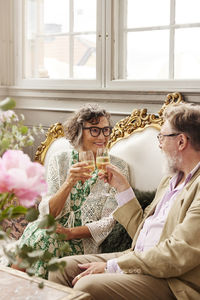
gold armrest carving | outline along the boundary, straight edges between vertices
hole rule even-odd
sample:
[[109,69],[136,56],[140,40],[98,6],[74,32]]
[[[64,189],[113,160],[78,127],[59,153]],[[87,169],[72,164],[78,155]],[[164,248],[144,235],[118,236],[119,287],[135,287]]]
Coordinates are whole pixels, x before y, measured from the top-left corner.
[[48,130],[46,134],[46,138],[44,142],[41,143],[41,144],[38,148],[35,155],[35,161],[40,162],[38,163],[44,164],[44,160],[48,149],[53,142],[55,140],[58,138],[63,137],[65,136],[63,126],[61,123],[55,123],[57,124],[53,124]]

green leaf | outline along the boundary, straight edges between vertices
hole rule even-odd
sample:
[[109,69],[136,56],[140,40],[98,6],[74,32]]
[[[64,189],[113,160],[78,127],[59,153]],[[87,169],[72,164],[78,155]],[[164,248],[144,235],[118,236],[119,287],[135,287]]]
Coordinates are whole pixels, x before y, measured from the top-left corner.
[[28,246],[25,244],[22,246],[23,247],[19,249],[20,252],[24,254],[26,254],[32,251],[34,249],[32,247]]
[[57,239],[60,240],[65,241],[66,239],[66,234],[61,233],[57,233]]
[[33,257],[38,257],[39,258],[43,256],[44,252],[44,250],[34,250],[36,251],[29,252],[27,253],[28,257],[35,258]]
[[45,215],[41,220],[41,221],[38,225],[39,228],[42,229],[47,229],[53,227],[51,226],[55,226],[55,220],[53,216],[51,215]]
[[0,231],[0,240],[2,240],[6,238],[7,236],[5,232],[4,231]]
[[25,126],[21,126],[20,128],[20,132],[24,135],[28,133],[28,128]]
[[16,104],[13,98],[8,97],[6,98],[2,101],[0,103],[0,110],[5,110],[3,111],[9,110],[14,108]]
[[59,269],[59,264],[58,263],[54,263],[54,264],[47,265],[47,270],[50,271],[55,271]]
[[44,282],[40,282],[38,285],[39,288],[42,289],[44,288]]
[[28,209],[22,206],[18,206],[16,207],[12,205],[8,206],[10,207],[5,208],[5,209],[0,211],[0,221],[4,220],[6,218],[10,219],[19,217],[20,216],[25,214],[27,210]]
[[20,214],[26,214],[27,210],[27,208],[23,206],[17,206],[13,208],[13,212],[17,214],[17,213]]
[[25,217],[27,221],[31,222],[37,219],[39,215],[39,211],[37,209],[33,208],[29,208],[26,213]]
[[66,242],[62,247],[61,246],[59,250],[64,254],[69,254],[70,250],[70,247],[68,242]]
[[49,261],[53,256],[53,254],[47,251],[45,251],[42,257],[43,260],[45,261]]
[[56,224],[54,224],[54,225],[46,229],[46,231],[49,235],[50,234],[54,233],[56,228]]
[[1,142],[3,150],[4,149],[8,149],[9,148],[10,140],[6,138],[3,138]]
[[59,265],[63,268],[67,265],[66,261],[63,260],[59,262]]

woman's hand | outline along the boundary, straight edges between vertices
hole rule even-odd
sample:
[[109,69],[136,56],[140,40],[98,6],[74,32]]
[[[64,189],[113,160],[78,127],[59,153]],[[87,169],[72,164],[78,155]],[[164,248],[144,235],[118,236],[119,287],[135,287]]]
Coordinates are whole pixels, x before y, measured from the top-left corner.
[[104,174],[100,172],[99,173],[99,178],[104,180],[104,181],[108,183],[112,186],[118,191],[116,192],[122,192],[131,187],[130,186],[130,185],[126,178],[120,171],[117,167],[110,164],[106,166],[107,170],[108,171]]
[[105,271],[106,266],[106,262],[91,262],[93,263],[80,264],[78,265],[81,270],[83,270],[84,271],[77,276],[76,276],[72,282],[72,285],[75,285],[78,280],[82,277],[87,276],[85,275],[95,274],[104,273]]
[[65,241],[66,240],[79,239],[86,238],[90,238],[91,236],[91,234],[87,226],[79,226],[71,228],[66,228],[59,224],[57,224],[56,231],[56,233],[58,233],[66,235]]
[[75,185],[77,181],[82,180],[80,181],[84,182],[88,179],[91,178],[91,171],[92,173],[93,169],[86,169],[87,163],[83,162],[79,162],[73,165],[72,165],[69,171],[69,173],[67,177],[66,182],[71,183],[73,185]]
[[51,214],[55,217],[59,215],[65,204],[66,200],[74,185],[80,180],[84,182],[92,176],[88,173],[94,170],[87,169],[84,167],[88,164],[84,162],[79,162],[75,164],[70,168],[70,169],[66,179],[57,192],[52,197],[49,202],[50,214]]
[[56,227],[56,233],[60,234],[64,234],[66,236],[65,240],[70,240],[71,239],[70,236],[70,230],[69,229],[64,227],[60,224],[57,224]]

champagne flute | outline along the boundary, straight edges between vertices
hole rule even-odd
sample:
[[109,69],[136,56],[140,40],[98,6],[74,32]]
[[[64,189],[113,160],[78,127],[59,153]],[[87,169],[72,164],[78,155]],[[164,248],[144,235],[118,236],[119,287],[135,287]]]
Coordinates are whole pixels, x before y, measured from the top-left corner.
[[[105,174],[107,171],[106,166],[110,163],[110,159],[108,149],[104,148],[99,148],[97,149],[96,160],[96,165],[99,171]],[[106,196],[106,197],[110,195],[108,191],[109,191],[109,185],[108,183],[104,183],[106,191],[102,191],[102,195]]]
[[107,148],[99,148],[97,149],[96,162],[97,167],[101,172],[105,173],[107,172],[106,167],[110,162],[110,160],[109,153]]
[[91,169],[90,175],[94,172],[95,168],[95,161],[93,152],[90,150],[86,151],[83,151],[79,153],[79,161],[87,163],[87,165],[83,167],[85,168],[87,173],[88,173],[88,169]]

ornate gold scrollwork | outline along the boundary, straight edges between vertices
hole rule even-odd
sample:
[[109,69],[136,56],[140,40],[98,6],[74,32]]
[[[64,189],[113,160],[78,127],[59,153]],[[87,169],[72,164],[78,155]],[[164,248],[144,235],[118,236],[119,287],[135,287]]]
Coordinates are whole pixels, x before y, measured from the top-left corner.
[[46,153],[48,149],[54,140],[60,137],[64,137],[64,131],[63,127],[61,123],[55,123],[57,124],[53,124],[48,130],[46,134],[46,138],[44,142],[42,142],[40,146],[39,146],[35,155],[35,161],[40,162],[38,163],[44,164],[44,161]]
[[167,95],[164,103],[160,111],[158,112],[159,116],[162,116],[163,112],[168,105],[184,102],[186,102],[183,99],[182,95],[180,94],[182,93],[176,92],[175,93],[171,93]]
[[150,127],[150,126],[158,129],[159,130],[163,122],[163,120],[162,115],[165,108],[170,104],[178,103],[183,102],[183,99],[181,94],[177,92],[176,93],[172,93],[167,95],[165,102],[158,114],[148,114],[146,108],[142,109],[134,109],[130,116],[127,117],[116,123],[114,127],[108,143],[108,148],[111,148],[115,143],[123,138],[126,138],[134,132],[137,132],[142,130],[145,128]]

